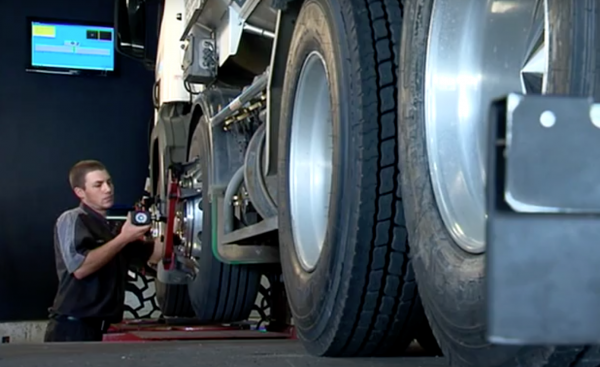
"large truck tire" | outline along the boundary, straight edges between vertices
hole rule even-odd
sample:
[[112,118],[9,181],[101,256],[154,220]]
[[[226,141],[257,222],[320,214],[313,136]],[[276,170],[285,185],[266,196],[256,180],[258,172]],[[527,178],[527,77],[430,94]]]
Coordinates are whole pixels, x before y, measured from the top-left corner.
[[[594,0],[571,1],[557,0],[540,1],[536,0],[502,4],[475,0],[405,0],[402,48],[400,53],[399,108],[398,126],[403,200],[419,293],[434,334],[443,352],[452,367],[498,367],[529,366],[583,367],[597,364],[597,348],[537,346],[530,347],[493,345],[486,340],[484,246],[484,174],[481,170],[485,144],[487,113],[491,100],[513,92],[550,93],[600,97],[598,85],[600,61],[596,56],[600,40],[597,33],[600,3]],[[536,69],[534,45],[542,38],[545,31],[548,43],[540,48],[551,47],[546,57],[548,70]],[[541,77],[546,73],[546,89],[542,89]]]
[[322,356],[375,356],[396,354],[404,351],[413,338],[413,316],[417,303],[417,289],[410,261],[399,182],[396,141],[397,95],[397,66],[402,14],[400,3],[394,0],[305,0],[297,20],[288,57],[281,107],[278,166],[278,191],[280,250],[284,282],[297,333],[310,354]]
[[[235,265],[222,263],[213,255],[212,246],[212,231],[211,208],[212,204],[208,194],[203,194],[199,207],[207,215],[202,214],[202,227],[200,231],[194,230],[201,237],[201,247],[198,261],[199,267],[193,281],[188,284],[189,297],[197,318],[202,323],[228,323],[247,320],[251,314],[260,286],[261,274],[257,266],[245,265]],[[210,161],[212,157],[208,137],[208,124],[203,116],[195,129],[191,141],[189,153],[190,161],[199,156],[199,161],[201,172],[201,185],[203,193],[208,193],[210,178]]]
[[[189,103],[176,102],[164,104],[159,108],[158,121],[152,130],[150,136],[150,164],[152,169],[149,179],[150,186],[149,191],[152,196],[158,196],[161,201],[161,209],[165,214],[167,209],[168,175],[168,169],[171,164],[185,162],[187,158],[189,121],[191,116]],[[189,298],[187,284],[165,284],[156,279],[155,283],[156,293],[156,300],[162,312],[163,316],[171,318],[189,318],[195,315]]]
[[128,270],[128,280],[126,284],[125,292],[124,319],[132,319],[136,320],[145,319],[156,319],[160,317],[162,313],[156,298],[156,283],[154,278],[132,270]]
[[[194,311],[191,305],[188,293],[188,284],[164,284],[157,277],[155,281],[156,295],[156,299],[164,317],[175,318],[189,318],[194,316]],[[159,178],[158,187],[162,187],[163,185],[162,178]],[[165,198],[161,199],[166,202]]]
[[195,314],[188,295],[188,286],[185,284],[164,284],[157,279],[155,280],[156,296],[157,302],[161,310],[164,317],[181,318],[189,318],[194,317]]

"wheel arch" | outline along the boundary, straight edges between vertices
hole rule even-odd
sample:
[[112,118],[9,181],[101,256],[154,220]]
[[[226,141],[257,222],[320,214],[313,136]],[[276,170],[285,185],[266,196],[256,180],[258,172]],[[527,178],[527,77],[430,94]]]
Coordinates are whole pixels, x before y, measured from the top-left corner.
[[[150,141],[151,150],[149,160],[151,184],[151,196],[160,195],[165,198],[165,185],[168,166],[173,163],[185,162],[187,158],[188,144],[188,134],[190,122],[190,116],[191,104],[183,102],[164,103],[159,109],[158,114],[158,119],[152,131]],[[158,182],[163,182],[162,188],[158,187]]]
[[202,108],[199,104],[194,104],[192,107],[191,117],[188,129],[187,150],[187,154],[189,155],[191,144],[195,130],[202,116],[204,116],[204,112]]
[[[211,179],[210,185],[226,185],[244,160],[244,154],[236,154],[236,147],[233,135],[223,130],[221,126],[213,128],[210,124],[210,118],[215,115],[237,97],[242,91],[234,88],[220,88],[218,89],[212,89],[199,94],[194,103],[190,128],[196,129],[203,117],[206,117],[207,129],[207,134],[206,141],[209,146],[210,154],[209,161],[211,174],[209,176]],[[190,140],[193,137],[194,131],[190,129]]]
[[304,0],[273,0],[273,8],[280,10],[278,16],[274,51],[271,57],[269,81],[267,87],[267,101],[266,142],[265,153],[267,157],[265,168],[266,175],[271,176],[277,174],[277,166],[278,146],[282,93],[284,85],[284,81],[290,46],[297,19]]

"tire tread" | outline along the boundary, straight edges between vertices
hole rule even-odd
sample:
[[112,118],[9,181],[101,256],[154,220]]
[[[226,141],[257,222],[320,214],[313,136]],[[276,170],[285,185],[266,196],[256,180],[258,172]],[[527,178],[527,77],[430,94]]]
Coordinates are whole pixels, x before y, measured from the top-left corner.
[[[227,323],[247,320],[250,315],[257,296],[260,283],[261,274],[256,267],[249,265],[225,264],[215,258],[211,246],[203,246],[202,255],[200,261],[200,269],[194,281],[187,286],[191,287],[189,295],[192,306],[200,323]],[[192,136],[190,148],[190,159],[197,154],[205,157],[209,156],[207,140],[207,135],[201,130],[206,129],[207,123],[203,120],[198,123]],[[203,242],[210,243],[211,238],[210,231],[205,231],[202,235]],[[202,208],[206,213],[210,213],[211,202],[205,201]],[[206,171],[207,161],[202,161],[202,169]],[[203,223],[203,228],[211,228],[207,223]],[[204,283],[207,279],[211,281],[208,284]],[[207,189],[205,184],[203,190]]]
[[165,284],[161,284],[160,287],[164,287],[164,293],[160,297],[157,290],[157,299],[161,311],[164,316],[171,317],[192,317],[194,314],[188,295],[187,285]]
[[[425,311],[432,326],[433,333],[450,366],[497,367],[600,367],[600,351],[599,347],[577,346],[554,347],[550,346],[505,346],[489,344],[485,337],[485,318],[480,314],[481,286],[484,278],[481,263],[467,256],[455,246],[446,230],[438,211],[430,181],[423,127],[423,79],[428,22],[431,13],[430,0],[411,0],[406,2],[407,21],[402,48],[401,92],[399,125],[403,130],[400,135],[401,168],[407,173],[403,176],[403,188],[410,211],[406,212],[412,239],[415,260],[414,264],[421,284],[420,293],[426,304]],[[586,93],[599,93],[590,85],[586,85],[580,80],[596,82],[592,76],[585,79],[565,74],[565,70],[571,71],[573,66],[564,60],[565,65],[556,68],[552,75],[565,90],[558,92],[571,94]],[[585,0],[581,3],[552,1],[565,8],[554,13],[562,16],[563,26],[567,24],[564,17],[571,17],[572,8],[582,13],[580,20],[584,22],[591,17],[597,19],[599,10],[594,0]],[[444,314],[440,310],[457,299],[461,299],[461,305]],[[597,44],[597,41],[580,36],[572,38],[583,44]],[[448,269],[460,268],[464,276],[450,278]],[[560,49],[572,46],[564,41]],[[584,27],[578,26],[573,32],[581,31]],[[569,83],[563,83],[566,75]]]
[[357,253],[355,267],[350,282],[351,286],[346,304],[358,301],[359,307],[354,315],[348,307],[343,319],[355,321],[350,325],[339,325],[348,329],[347,338],[331,346],[331,354],[347,356],[373,356],[395,354],[402,351],[410,343],[412,332],[408,326],[413,317],[413,311],[417,297],[417,289],[411,265],[399,183],[400,177],[396,144],[397,88],[397,60],[402,22],[402,7],[398,0],[350,0],[342,4],[345,15],[353,15],[354,22],[349,22],[348,34],[357,34],[357,42],[350,47],[354,60],[358,60],[356,74],[362,76],[360,89],[363,93],[356,97],[362,101],[363,110],[359,112],[359,123],[363,136],[362,147],[362,184],[359,189],[361,199],[357,243],[368,244],[368,253],[363,256]]

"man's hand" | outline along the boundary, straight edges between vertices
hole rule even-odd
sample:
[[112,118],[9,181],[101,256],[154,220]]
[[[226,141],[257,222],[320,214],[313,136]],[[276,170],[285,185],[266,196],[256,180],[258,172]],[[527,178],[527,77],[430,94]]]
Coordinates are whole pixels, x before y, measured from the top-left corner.
[[148,262],[151,266],[155,265],[163,258],[164,254],[164,241],[161,240],[160,236],[154,239],[154,250]]
[[143,237],[151,228],[151,225],[143,226],[132,225],[130,215],[128,215],[128,218],[122,227],[120,233],[117,237],[103,245],[89,252],[86,257],[83,263],[73,274],[75,278],[82,279],[97,271],[105,265],[119,252],[128,244],[136,241]]
[[148,232],[151,228],[151,225],[141,226],[136,226],[131,223],[131,216],[129,213],[127,219],[123,225],[120,232],[119,237],[121,237],[125,243],[130,243],[143,238],[144,234]]

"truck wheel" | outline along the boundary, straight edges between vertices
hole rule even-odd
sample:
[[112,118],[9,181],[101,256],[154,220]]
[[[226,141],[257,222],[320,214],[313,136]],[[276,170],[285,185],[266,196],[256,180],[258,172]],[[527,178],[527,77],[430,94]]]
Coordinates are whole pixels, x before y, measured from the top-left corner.
[[[166,284],[158,280],[158,277],[155,281],[156,293],[156,298],[163,315],[164,317],[181,318],[187,318],[195,316],[188,294],[188,284]],[[157,187],[161,190],[164,186],[165,198],[160,193],[164,191],[158,191],[164,204],[163,209],[166,214],[166,195],[167,185],[163,183],[163,179],[159,177]],[[162,166],[160,166],[162,171]]]
[[[187,158],[188,146],[188,137],[187,132],[191,115],[189,103],[177,103],[163,104],[159,110],[158,121],[151,133],[151,140],[150,164],[152,169],[150,177],[150,189],[151,195],[158,196],[161,200],[161,210],[166,214],[166,209],[168,185],[168,169],[171,163],[178,162],[185,162]],[[165,284],[156,279],[156,299],[164,316],[169,317],[192,317],[194,313],[188,296],[187,285],[175,284]]]
[[499,366],[584,366],[584,347],[529,347],[490,345],[486,339],[484,279],[485,225],[484,191],[485,131],[488,109],[493,99],[511,92],[548,93],[600,96],[598,87],[599,63],[593,56],[600,45],[597,32],[590,32],[598,23],[600,3],[596,1],[528,0],[511,3],[492,3],[479,0],[406,0],[404,10],[403,39],[400,60],[402,66],[399,85],[399,152],[402,174],[402,190],[414,265],[422,301],[436,339],[452,366],[494,367]]
[[170,284],[164,284],[156,279],[155,282],[157,302],[162,312],[163,316],[168,317],[176,317],[187,318],[195,316],[191,305],[188,294],[188,285]]
[[[220,262],[213,254],[212,247],[211,216],[202,213],[211,213],[211,202],[207,195],[203,195],[202,200],[195,203],[193,215],[194,221],[193,233],[196,240],[200,240],[196,246],[198,267],[196,276],[192,282],[188,284],[189,297],[197,317],[201,323],[229,323],[248,319],[258,294],[260,284],[261,274],[256,267],[245,265],[231,265]],[[196,157],[200,157],[199,165],[201,181],[201,189],[203,193],[207,193],[209,189],[208,184],[210,180],[210,161],[212,157],[208,137],[208,124],[203,116],[195,129],[192,137],[189,154],[190,161]],[[195,221],[201,217],[201,221]]]
[[399,46],[402,13],[399,2],[394,0],[306,0],[302,6],[290,46],[281,105],[278,173],[279,223],[281,260],[285,286],[298,335],[311,354],[323,356],[367,356],[388,355],[404,351],[411,341],[417,289],[408,255],[408,245],[400,194],[396,143],[397,53]]
[[161,311],[155,297],[156,291],[156,284],[154,279],[138,272],[130,270],[128,272],[128,280],[126,284],[125,295],[125,300],[124,319],[156,319],[161,315]]

